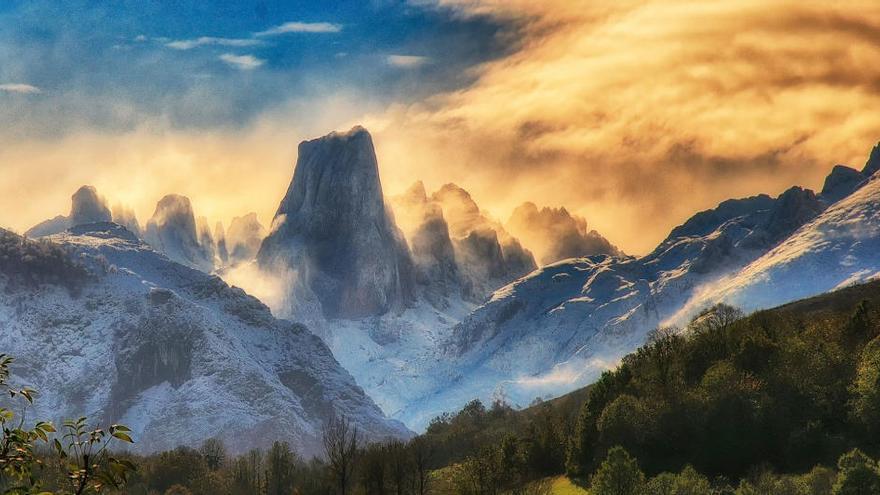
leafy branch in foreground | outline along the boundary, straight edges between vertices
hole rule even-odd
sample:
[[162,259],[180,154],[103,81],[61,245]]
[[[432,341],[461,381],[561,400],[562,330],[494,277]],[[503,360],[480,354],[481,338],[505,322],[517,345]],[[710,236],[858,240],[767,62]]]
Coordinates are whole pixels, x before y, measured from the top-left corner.
[[[52,438],[51,443],[66,479],[67,488],[54,493],[61,495],[73,494],[78,495],[102,493],[108,489],[120,489],[136,467],[132,462],[112,456],[108,448],[114,442],[133,443],[129,428],[123,425],[112,425],[106,430],[99,428],[90,429],[84,416],[74,421],[64,421],[60,437]],[[16,389],[9,385],[10,366],[15,359],[0,353],[0,393],[8,393],[11,400],[21,400],[22,412],[18,415],[11,409],[0,407],[0,426],[2,433],[0,440],[0,493],[14,495],[53,495],[48,491],[41,491],[41,484],[37,474],[44,467],[43,462],[35,453],[37,443],[50,444],[50,436],[56,434],[56,429],[51,422],[42,421],[35,423],[32,428],[25,427],[25,410],[33,404],[36,391],[29,388]]]

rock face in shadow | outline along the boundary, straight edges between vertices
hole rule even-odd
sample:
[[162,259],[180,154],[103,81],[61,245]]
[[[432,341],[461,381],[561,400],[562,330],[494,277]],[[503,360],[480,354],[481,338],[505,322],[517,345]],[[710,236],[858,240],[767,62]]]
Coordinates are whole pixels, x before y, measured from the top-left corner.
[[160,200],[152,217],[147,223],[144,236],[146,241],[156,250],[164,254],[174,261],[208,272],[214,269],[213,254],[209,248],[201,244],[192,205],[187,197],[175,194],[168,194]]
[[51,219],[41,222],[30,229],[24,234],[28,237],[41,237],[60,233],[74,226],[93,223],[103,223],[112,221],[112,214],[104,198],[98,195],[96,188],[88,185],[83,185],[71,196],[71,210],[68,216],[59,215]]
[[537,267],[532,253],[523,247],[518,240],[508,233],[500,223],[489,218],[485,215],[467,191],[452,183],[443,186],[431,196],[431,200],[440,206],[448,223],[460,269],[471,299],[482,301],[494,290],[530,272]]
[[225,249],[228,251],[229,263],[233,265],[237,263],[253,260],[259,251],[261,244],[267,233],[265,227],[258,221],[256,213],[252,212],[246,215],[233,218],[226,233]]
[[106,222],[112,221],[112,214],[104,199],[98,196],[96,189],[92,186],[83,186],[72,195],[72,204],[70,216],[70,222],[71,226],[93,223]]
[[214,238],[216,240],[217,256],[222,265],[226,265],[229,260],[229,255],[226,243],[226,234],[222,222],[219,221],[215,223]]
[[301,143],[293,180],[275,215],[272,232],[263,242],[258,255],[259,266],[269,270],[281,268],[293,270],[293,284],[297,293],[290,302],[294,308],[303,293],[314,296],[326,318],[355,318],[379,315],[406,307],[413,299],[414,278],[412,264],[406,244],[385,206],[376,157],[370,134],[360,126],[345,133],[332,133],[321,138]]
[[461,294],[462,281],[448,225],[439,204],[429,201],[423,184],[420,180],[402,194],[391,198],[390,202],[394,210],[395,220],[406,234],[415,268],[417,283],[424,298],[436,308],[445,308],[448,304],[448,298]]
[[537,268],[533,256],[497,222],[487,217],[466,190],[454,184],[446,184],[429,197],[422,183],[418,181],[404,193],[390,199],[398,224],[404,229],[412,253],[421,292],[433,306],[443,309],[447,297],[458,295],[465,300],[478,303],[482,302],[496,289]]

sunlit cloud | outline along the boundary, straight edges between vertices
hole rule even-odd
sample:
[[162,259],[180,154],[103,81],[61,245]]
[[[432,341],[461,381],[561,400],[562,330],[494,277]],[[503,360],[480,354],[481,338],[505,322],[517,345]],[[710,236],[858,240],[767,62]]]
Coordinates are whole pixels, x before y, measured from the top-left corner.
[[266,36],[272,36],[291,33],[339,33],[343,27],[339,24],[324,22],[287,22],[285,23],[260,32],[255,33],[255,36],[261,37]]
[[[28,182],[35,197],[23,202],[17,190],[0,188],[0,212],[28,203],[27,213],[2,219],[20,228],[64,209],[42,203],[49,196],[65,199],[92,174],[117,187],[153,149],[140,144],[174,141],[175,156],[195,165],[184,169],[193,176],[239,177],[242,167],[260,168],[269,156],[290,156],[298,140],[361,123],[372,132],[386,193],[401,192],[420,178],[430,191],[452,181],[469,190],[481,206],[503,223],[525,200],[552,207],[565,207],[630,255],[645,253],[682,220],[727,198],[765,192],[775,195],[795,183],[816,189],[835,162],[859,167],[880,135],[880,55],[880,4],[855,0],[835,3],[751,0],[734,2],[546,0],[442,0],[430,5],[455,19],[491,19],[493,40],[507,47],[471,66],[455,66],[454,90],[414,99],[412,87],[425,88],[426,77],[449,77],[451,61],[416,40],[365,53],[355,45],[328,43],[320,59],[342,69],[370,59],[385,78],[366,82],[351,74],[314,75],[304,66],[305,83],[287,92],[288,80],[299,81],[291,72],[258,70],[268,86],[243,86],[234,78],[215,76],[199,57],[178,57],[187,71],[182,94],[176,78],[160,79],[169,89],[146,103],[141,92],[95,94],[92,88],[130,86],[91,84],[94,80],[66,81],[67,93],[31,98],[6,96],[6,115],[36,115],[35,103],[46,104],[40,116],[8,129],[0,153],[10,183]],[[341,32],[349,40],[362,35],[341,24],[308,28],[288,22],[255,34],[228,27],[229,38],[210,38],[264,43],[265,53],[204,41],[198,47],[225,47],[210,55],[237,69],[250,70],[273,63],[282,40],[268,36],[289,32]],[[181,126],[202,126],[197,130],[220,149],[293,121],[311,131],[263,141],[258,148],[235,152],[236,161],[220,160]],[[345,118],[326,118],[326,110],[278,112],[295,101],[357,91],[357,97],[345,101]],[[237,214],[257,208],[267,226],[283,192],[247,196],[252,208],[235,198]],[[85,135],[60,142],[40,139],[56,106],[50,97],[58,97],[59,121]],[[151,182],[149,206],[137,206],[140,215],[164,193],[181,191],[178,169],[168,164],[166,181]],[[193,192],[195,205],[217,204],[211,195],[223,190],[222,201],[229,202],[241,191],[212,187]],[[55,180],[64,190],[48,187],[34,162],[47,167],[45,156],[57,161]],[[167,51],[138,50],[143,59],[133,69],[152,67]],[[283,167],[258,178],[286,186],[290,169]],[[23,67],[6,68],[12,81],[29,80]],[[97,161],[130,173],[117,176],[88,164]],[[105,126],[99,130],[78,124],[86,117]],[[198,42],[198,33],[178,36],[177,42]],[[91,138],[98,142],[95,153],[81,148]],[[143,31],[151,43],[172,43]],[[260,190],[255,178],[245,177],[249,188]],[[142,136],[154,123],[156,136]],[[430,56],[430,60],[388,57]],[[410,0],[410,4],[426,5],[429,0]]]
[[237,55],[229,53],[226,53],[219,56],[219,59],[233,67],[242,70],[252,70],[262,66],[266,61],[250,55]]
[[429,59],[423,56],[403,55],[390,55],[386,57],[386,62],[390,65],[401,68],[405,68],[407,69],[420,67],[427,63]]
[[42,92],[40,88],[29,84],[21,83],[7,83],[3,84],[0,84],[0,92],[14,93],[25,94],[38,94]]
[[862,166],[871,147],[880,137],[880,72],[871,68],[880,66],[880,3],[858,1],[833,3],[751,0],[737,2],[647,1],[603,2],[568,0],[536,2],[521,0],[442,0],[439,7],[454,9],[463,16],[492,16],[510,21],[509,37],[518,49],[511,55],[475,68],[473,85],[414,104],[396,106],[366,122],[380,144],[380,157],[388,168],[408,175],[415,162],[429,189],[446,180],[460,183],[501,219],[526,199],[551,206],[567,206],[625,251],[642,254],[658,243],[669,230],[698,210],[712,207],[726,198],[764,192],[775,194],[796,183],[816,189],[835,162]]
[[248,38],[231,38],[209,37],[200,37],[195,39],[170,41],[165,44],[167,47],[179,50],[189,50],[197,47],[206,46],[246,47],[260,45],[262,41]]

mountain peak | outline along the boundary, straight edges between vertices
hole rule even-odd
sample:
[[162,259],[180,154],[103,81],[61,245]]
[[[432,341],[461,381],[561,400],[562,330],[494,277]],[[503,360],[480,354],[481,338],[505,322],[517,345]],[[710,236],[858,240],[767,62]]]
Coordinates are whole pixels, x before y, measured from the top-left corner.
[[337,132],[301,143],[292,182],[276,213],[273,223],[274,231],[264,240],[258,255],[259,264],[265,268],[279,264],[296,269],[296,286],[298,291],[309,291],[320,304],[323,314],[328,317],[353,318],[383,314],[393,308],[403,307],[411,298],[412,283],[411,262],[406,244],[386,208],[372,138],[361,126],[344,133]]
[[189,198],[178,194],[168,194],[158,201],[153,217],[147,222],[144,235],[147,242],[155,249],[165,254],[172,260],[209,272],[213,270],[213,254],[200,242],[195,215]]
[[105,200],[98,195],[95,186],[85,185],[77,190],[71,197],[72,205],[71,204],[70,222],[72,226],[91,223],[108,222],[112,220],[111,212],[107,205]]
[[862,171],[866,176],[871,176],[880,169],[880,142],[873,147],[868,159]]

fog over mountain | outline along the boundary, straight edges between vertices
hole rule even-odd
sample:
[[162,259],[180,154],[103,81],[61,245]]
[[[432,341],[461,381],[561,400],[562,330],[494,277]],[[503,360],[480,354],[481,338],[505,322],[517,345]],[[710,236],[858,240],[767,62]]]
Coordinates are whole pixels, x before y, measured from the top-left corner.
[[587,222],[584,218],[571,214],[564,208],[537,207],[533,202],[526,202],[515,209],[505,225],[506,229],[519,238],[534,250],[541,264],[546,265],[563,259],[588,256],[599,254],[608,254],[614,256],[623,256],[622,252],[595,230],[588,230]]
[[[260,248],[261,243],[268,233],[264,226],[258,221],[256,213],[251,212],[243,216],[237,216],[232,219],[225,233],[224,240],[224,248],[228,254],[229,261],[230,265],[255,259]],[[218,231],[218,236],[223,232]]]
[[79,225],[100,222],[108,222],[112,220],[112,215],[105,199],[98,194],[94,186],[82,186],[71,196],[71,208],[68,216],[60,215],[40,223],[27,230],[24,234],[29,237],[41,237],[62,232],[68,228]]
[[157,204],[153,215],[146,224],[144,232],[144,240],[154,248],[176,262],[190,266],[206,272],[211,272],[214,267],[214,256],[210,245],[202,245],[200,234],[207,234],[210,239],[210,232],[205,229],[206,225],[199,232],[191,203],[188,197],[175,194],[170,194],[163,197]]
[[[551,397],[585,384],[643,342],[648,331],[662,324],[681,324],[709,303],[730,302],[752,310],[877,276],[872,250],[875,197],[873,174],[880,166],[880,151],[876,147],[861,171],[840,164],[831,169],[819,194],[796,185],[775,196],[764,194],[729,200],[694,215],[675,228],[654,250],[642,257],[629,257],[569,210],[523,203],[503,225],[480,207],[467,190],[450,182],[430,193],[420,181],[400,195],[384,196],[373,140],[365,129],[358,127],[301,143],[293,177],[268,234],[253,213],[234,218],[227,228],[196,216],[186,196],[166,195],[145,227],[142,249],[210,274],[214,271],[272,306],[273,315],[307,325],[384,412],[415,429],[423,428],[433,416],[479,397],[487,401],[500,396],[522,406],[536,397]],[[71,222],[115,219],[137,227],[137,221],[122,208],[114,218],[94,188],[83,188],[73,196],[71,214],[41,224],[42,232],[69,230]],[[822,271],[804,283],[798,274]],[[532,248],[543,266],[538,269]]]

